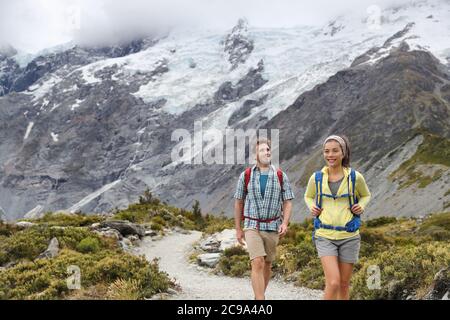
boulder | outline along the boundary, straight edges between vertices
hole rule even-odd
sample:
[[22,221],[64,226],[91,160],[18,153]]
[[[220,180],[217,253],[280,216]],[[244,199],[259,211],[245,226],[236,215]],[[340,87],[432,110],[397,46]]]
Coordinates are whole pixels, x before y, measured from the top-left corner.
[[153,230],[146,230],[145,232],[145,236],[148,236],[153,237],[158,235],[158,232],[157,232]]
[[106,229],[102,230],[95,230],[94,232],[100,235],[101,236],[111,238],[118,240],[120,240],[124,237],[120,234],[120,232],[114,229]]
[[210,253],[214,253],[221,252],[227,249],[235,246],[239,244],[236,238],[235,229],[226,229],[221,232],[208,237],[199,244],[200,248],[205,251]]
[[238,243],[236,236],[236,233],[234,229],[226,229],[216,235],[217,240],[220,241],[220,251],[223,251],[232,247],[239,245],[239,241]]
[[202,254],[197,257],[198,264],[204,266],[211,267],[209,268],[214,268],[217,264],[218,263],[221,256],[221,254],[219,253],[205,253],[207,254]]
[[119,243],[121,247],[124,251],[129,251],[133,245],[131,241],[127,238],[123,238]]
[[99,223],[94,223],[89,227],[92,229],[99,229],[101,226],[101,224]]
[[425,295],[424,299],[429,300],[449,300],[450,284],[450,268],[448,267],[442,269],[438,272],[436,274],[433,281],[430,291]]
[[59,243],[56,237],[55,237],[53,238],[52,238],[48,247],[47,250],[46,250],[37,257],[37,259],[52,258],[56,257],[58,255],[59,251]]
[[139,239],[139,237],[135,235],[129,235],[128,237],[127,235],[127,239],[131,241],[132,242],[138,241]]
[[109,228],[117,230],[122,236],[135,235],[139,236],[140,238],[145,236],[145,231],[144,227],[141,226],[127,221],[115,220],[108,220],[110,221],[105,221],[101,222],[100,226],[103,228]]
[[211,236],[200,242],[200,244],[199,245],[201,249],[207,252],[211,253],[215,253],[220,252],[219,247],[220,249],[220,243],[215,236]]
[[21,221],[14,224],[18,227],[23,228],[29,228],[35,225],[36,224],[31,222],[25,221]]

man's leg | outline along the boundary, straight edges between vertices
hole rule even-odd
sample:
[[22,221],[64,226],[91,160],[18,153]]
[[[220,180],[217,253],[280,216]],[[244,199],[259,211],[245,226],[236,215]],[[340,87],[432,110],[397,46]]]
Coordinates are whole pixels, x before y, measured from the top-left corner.
[[265,252],[263,240],[260,233],[256,230],[245,230],[245,237],[247,245],[247,249],[249,253],[251,262],[251,280],[254,293],[255,300],[261,300],[265,299],[265,280],[264,276],[265,262],[266,252]]
[[252,269],[251,274],[252,285],[255,297],[255,300],[264,300],[265,298],[265,276],[264,272],[265,270],[265,266],[264,257],[256,257],[251,261],[251,265]]
[[267,290],[268,285],[271,278],[272,272],[272,263],[275,259],[276,255],[276,248],[278,244],[279,240],[278,233],[274,232],[261,232],[261,236],[264,242],[264,246],[266,254],[265,260],[264,271],[265,286],[265,290]]
[[271,278],[272,272],[272,262],[269,262],[265,261],[264,270],[264,275],[265,287],[264,289],[266,292],[267,288],[267,287]]

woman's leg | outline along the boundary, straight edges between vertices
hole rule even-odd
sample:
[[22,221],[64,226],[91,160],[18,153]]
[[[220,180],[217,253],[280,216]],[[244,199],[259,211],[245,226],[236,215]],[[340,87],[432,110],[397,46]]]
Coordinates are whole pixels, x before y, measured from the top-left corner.
[[333,300],[337,299],[340,289],[340,285],[341,281],[338,260],[338,256],[325,256],[320,258],[321,260],[325,276],[325,287],[324,300]]
[[340,288],[338,296],[339,301],[340,300],[349,300],[349,296],[350,280],[352,275],[353,265],[352,263],[346,263],[339,261],[340,281]]

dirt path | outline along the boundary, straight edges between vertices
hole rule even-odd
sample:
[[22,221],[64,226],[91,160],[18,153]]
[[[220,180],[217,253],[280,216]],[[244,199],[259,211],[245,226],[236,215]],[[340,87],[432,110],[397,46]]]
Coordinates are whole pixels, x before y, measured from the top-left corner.
[[[184,300],[191,299],[220,300],[230,300],[253,299],[253,294],[249,278],[237,278],[215,275],[188,262],[188,255],[192,249],[192,245],[202,237],[201,232],[194,231],[189,234],[174,233],[166,236],[162,239],[157,241],[153,241],[149,238],[144,238],[141,243],[136,249],[139,254],[144,254],[149,261],[155,258],[160,258],[159,264],[161,270],[166,272],[183,288],[181,293],[173,297],[173,299]],[[281,300],[298,300],[321,299],[322,295],[321,291],[298,287],[290,283],[286,283],[276,280],[272,280],[269,285],[266,295],[266,299]]]

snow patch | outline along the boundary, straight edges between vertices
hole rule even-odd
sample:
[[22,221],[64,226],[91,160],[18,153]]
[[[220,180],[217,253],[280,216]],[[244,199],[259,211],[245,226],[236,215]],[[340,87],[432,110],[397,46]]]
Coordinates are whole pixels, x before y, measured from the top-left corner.
[[43,206],[39,205],[37,205],[37,206],[25,214],[24,218],[27,219],[36,219],[42,217],[44,212],[43,211]]
[[62,81],[62,80],[63,79],[56,75],[52,74],[48,79],[43,81],[39,81],[28,88],[29,89],[23,93],[30,95],[33,95],[34,97],[32,101],[34,102],[42,98],[55,86]]
[[53,132],[51,132],[51,136],[54,142],[58,142],[59,138],[58,140],[58,134],[56,134]]
[[32,129],[34,125],[34,122],[29,122],[27,127],[26,132],[24,136],[24,140],[28,139],[29,135],[30,134]]
[[71,212],[69,213],[74,213],[81,209],[84,206],[93,200],[112,188],[118,184],[123,180],[120,179],[104,186],[98,190],[90,194],[74,205],[65,211]]
[[71,107],[71,111],[73,111],[77,108],[80,107],[81,103],[85,102],[83,101],[85,100],[76,99],[75,105],[74,103]]
[[54,111],[56,109],[61,105],[59,104],[54,104],[54,105],[50,110],[50,112]]

